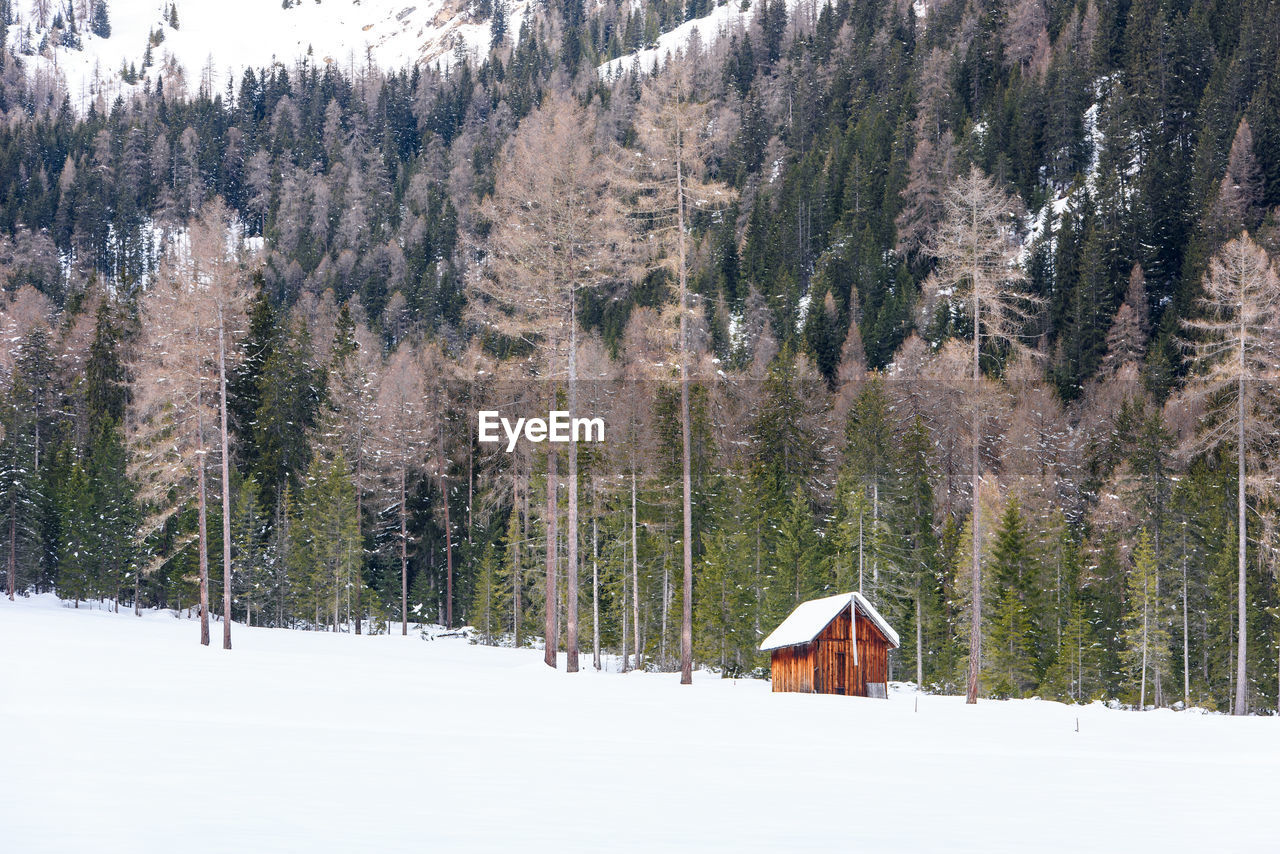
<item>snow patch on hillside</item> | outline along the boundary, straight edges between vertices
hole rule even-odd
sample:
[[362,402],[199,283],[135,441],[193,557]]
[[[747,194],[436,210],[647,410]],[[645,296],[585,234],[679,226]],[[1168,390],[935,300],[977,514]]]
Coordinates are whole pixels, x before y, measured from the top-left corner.
[[[732,32],[741,32],[748,27],[763,4],[756,0],[744,9],[741,0],[724,0],[708,14],[700,18],[687,21],[659,36],[656,43],[641,50],[610,60],[599,67],[600,76],[608,80],[633,70],[649,74],[676,55],[693,50],[700,51]],[[786,0],[789,17],[805,0]],[[815,20],[817,7],[828,4],[828,0],[812,0]]]
[[374,636],[234,627],[232,651],[198,645],[198,625],[183,614],[75,609],[49,595],[0,604],[0,648],[6,652],[0,699],[0,794],[3,849],[18,852],[108,852],[383,851],[415,844],[445,851],[614,852],[924,851],[981,852],[1272,850],[1272,794],[1280,769],[1280,728],[1274,718],[1127,711],[1027,700],[966,705],[962,697],[922,695],[897,685],[887,700],[771,693],[768,683],[695,673],[693,686],[681,686],[675,673],[606,673],[550,671],[538,651],[477,647],[458,637]]
[[[164,69],[169,59],[182,69],[188,89],[193,91],[203,83],[221,92],[230,76],[236,80],[246,67],[260,68],[279,62],[288,66],[304,56],[319,64],[335,64],[348,71],[358,71],[370,63],[385,69],[397,69],[413,63],[448,66],[458,54],[482,58],[489,50],[491,21],[476,21],[466,0],[310,0],[285,9],[278,0],[178,0],[178,30],[166,25],[167,0],[109,0],[110,37],[104,39],[91,34],[87,25],[80,25],[81,50],[43,45],[49,30],[38,31],[25,4],[14,4],[18,20],[10,27],[9,40],[30,68],[63,74],[74,105],[83,110],[100,95],[108,100],[139,85],[124,82],[120,70],[130,65],[153,81],[163,73],[168,88],[172,75]],[[533,0],[509,1],[509,37],[515,40]],[[150,35],[157,30],[163,34],[163,42],[152,48],[153,65],[144,71],[142,64]]]
[[[1046,235],[1051,235],[1049,248],[1051,253],[1056,252],[1056,242],[1052,237],[1063,214],[1074,206],[1082,189],[1087,191],[1091,197],[1096,198],[1101,167],[1101,155],[1107,143],[1106,136],[1099,123],[1100,110],[1115,77],[1102,77],[1094,82],[1095,101],[1083,112],[1082,122],[1086,140],[1089,147],[1089,161],[1082,180],[1057,193],[1038,210],[1028,213],[1025,223],[1026,238],[1023,242],[1019,261],[1025,263],[1032,247]],[[1136,162],[1131,172],[1136,173],[1137,166]]]

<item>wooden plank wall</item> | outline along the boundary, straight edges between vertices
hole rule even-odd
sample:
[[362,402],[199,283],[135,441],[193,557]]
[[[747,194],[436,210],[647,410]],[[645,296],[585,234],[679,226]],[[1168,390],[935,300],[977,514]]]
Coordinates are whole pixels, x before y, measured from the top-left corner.
[[848,609],[835,618],[819,635],[814,644],[817,648],[815,666],[816,690],[820,693],[833,693],[846,694],[850,693],[851,680],[854,676],[852,661],[852,651],[849,643],[850,633],[850,619]]
[[801,692],[838,693],[867,697],[867,683],[887,683],[889,643],[887,639],[869,619],[861,616],[857,621],[857,653],[856,662],[850,642],[850,612],[846,610],[835,618],[812,643],[774,650],[771,657],[772,690],[776,692]]
[[808,644],[774,650],[771,657],[772,692],[814,692],[813,644]]

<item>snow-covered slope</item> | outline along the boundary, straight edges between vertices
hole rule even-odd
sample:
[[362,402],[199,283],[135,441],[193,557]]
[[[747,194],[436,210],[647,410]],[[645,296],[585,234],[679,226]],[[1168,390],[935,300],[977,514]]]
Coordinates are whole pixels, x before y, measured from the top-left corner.
[[[687,49],[694,34],[701,45],[706,46],[727,33],[748,26],[761,4],[757,2],[752,3],[744,11],[740,0],[726,0],[707,15],[684,23],[658,37],[655,45],[614,59],[600,66],[601,75],[607,78],[638,67],[642,71],[648,73],[673,54]],[[796,0],[788,0],[788,7],[794,7]]]
[[[756,0],[717,0],[718,5],[703,17],[687,21],[659,36],[654,44],[646,48],[614,59],[599,66],[600,74],[607,79],[635,68],[648,73],[675,54],[689,49],[692,41],[703,49],[729,33],[745,29],[764,5]],[[820,9],[831,0],[786,0],[789,21],[798,15],[807,16],[807,20],[815,20]]]
[[962,698],[893,693],[889,700],[770,693],[766,682],[721,680],[700,672],[687,688],[673,675],[549,671],[536,651],[474,647],[463,641],[234,628],[234,651],[199,647],[195,622],[156,612],[143,617],[72,608],[46,597],[0,604],[0,805],[0,850],[19,852],[391,851],[411,847],[447,851],[963,851],[1272,851],[1272,794],[1280,767],[1280,729],[1275,718],[1234,718],[1167,711],[1139,713],[1034,701],[964,703]]
[[[317,62],[360,68],[370,61],[387,69],[416,62],[448,64],[458,48],[474,55],[489,50],[491,21],[476,21],[463,0],[307,0],[286,9],[279,0],[177,0],[178,29],[167,26],[168,0],[109,0],[110,38],[102,39],[81,28],[82,49],[40,47],[47,31],[39,31],[24,4],[15,4],[19,19],[10,29],[9,44],[36,53],[23,59],[33,66],[58,70],[65,76],[74,101],[81,103],[101,92],[110,95],[122,87],[121,66],[132,64],[140,71],[151,32],[163,32],[163,42],[153,49],[154,66],[147,72],[154,78],[170,55],[184,68],[188,87],[198,86],[207,65],[217,77],[216,86],[225,83],[227,73],[279,61],[287,64],[308,54]],[[508,3],[509,31],[515,38],[531,0],[512,0]]]

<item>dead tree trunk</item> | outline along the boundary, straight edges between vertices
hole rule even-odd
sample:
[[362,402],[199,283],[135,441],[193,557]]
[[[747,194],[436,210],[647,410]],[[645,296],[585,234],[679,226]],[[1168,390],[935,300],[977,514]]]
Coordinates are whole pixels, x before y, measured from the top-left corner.
[[1247,343],[1243,320],[1245,313],[1241,310],[1242,322],[1239,349],[1239,373],[1237,397],[1238,414],[1237,435],[1238,478],[1237,503],[1238,547],[1238,590],[1237,613],[1238,619],[1235,692],[1233,713],[1239,715],[1248,714],[1246,588],[1247,520],[1245,426],[1245,387],[1247,371],[1245,360]]
[[9,534],[8,577],[8,597],[10,601],[14,601],[16,588],[16,517],[17,513],[16,498],[11,499]]
[[401,586],[402,636],[407,636],[407,539],[406,474],[406,462],[402,457],[399,471],[400,513],[400,530]]
[[[578,476],[578,458],[575,433],[571,421],[568,455],[568,515],[566,535],[567,555],[566,580],[566,618],[567,672],[579,671],[578,650]],[[570,340],[568,357],[569,373],[568,391],[570,419],[577,416],[576,409],[576,305],[571,295],[570,304]]]
[[513,493],[512,512],[517,515],[515,527],[516,536],[512,545],[513,628],[513,640],[515,648],[520,648],[521,642],[522,603],[521,598],[522,577],[520,557],[520,548],[524,535],[524,519],[521,515],[521,496],[519,486],[519,464],[518,459],[514,462],[513,481]]
[[227,650],[232,649],[231,632],[231,600],[232,576],[231,553],[231,502],[229,472],[229,449],[225,341],[221,310],[219,310],[218,346],[219,350],[219,384],[222,508],[223,552],[223,647]]
[[593,666],[597,671],[601,670],[600,631],[599,625],[600,615],[599,603],[598,530],[598,512],[596,489],[593,480],[592,491],[592,580],[593,612]]
[[557,490],[557,461],[554,449],[549,448],[548,453],[546,525],[547,531],[545,597],[545,627],[544,660],[547,665],[553,668],[557,667],[558,630],[557,611],[557,519],[558,511]]
[[363,447],[357,450],[356,458],[355,481],[356,505],[357,539],[360,544],[359,558],[355,570],[354,594],[355,634],[362,635],[362,627],[363,617],[361,609],[362,568],[364,543],[363,536],[363,492],[362,488],[363,466]]
[[441,424],[438,433],[439,474],[438,479],[444,517],[446,542],[446,597],[445,618],[447,627],[452,629],[453,621],[453,574],[452,551],[452,533],[447,486],[446,465],[443,440],[443,424]]
[[[980,446],[981,416],[979,398],[981,378],[980,373],[980,301],[977,290],[974,286],[973,295],[974,324],[972,365],[974,384],[973,388],[972,439],[972,545],[971,590],[972,602],[966,704],[976,704],[979,686],[982,622],[982,586],[980,558],[981,546],[981,504],[980,497],[981,475]],[[973,257],[977,258],[977,250],[975,246]],[[975,269],[974,282],[978,281]]]
[[633,456],[632,460],[631,483],[631,542],[632,572],[632,597],[634,640],[634,667],[638,670],[642,667],[641,656],[641,639],[639,615],[639,603],[637,537],[637,503],[636,476]]
[[683,130],[677,118],[676,137],[676,168],[677,218],[679,257],[679,302],[680,317],[679,336],[681,399],[683,557],[683,586],[681,628],[681,684],[692,684],[692,595],[693,577],[692,554],[691,469],[691,441],[688,364],[687,311],[687,273],[685,239],[685,203],[683,181]]
[[207,647],[210,643],[209,614],[209,581],[205,470],[205,449],[203,431],[203,410],[202,393],[197,390],[197,446],[196,457],[198,504],[198,554],[199,576],[200,618],[200,642]]

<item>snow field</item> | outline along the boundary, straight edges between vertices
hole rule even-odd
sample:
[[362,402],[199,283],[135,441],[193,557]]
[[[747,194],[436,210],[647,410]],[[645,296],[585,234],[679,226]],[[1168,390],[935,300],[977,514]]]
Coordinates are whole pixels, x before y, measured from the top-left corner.
[[232,651],[198,646],[198,624],[166,613],[131,614],[72,608],[46,596],[0,604],[0,733],[0,849],[14,852],[367,851],[409,846],[472,851],[1071,851],[1270,850],[1273,792],[1280,766],[1280,720],[1170,712],[1136,713],[1035,701],[985,702],[966,708],[962,698],[893,693],[889,700],[770,693],[768,683],[696,674],[694,687],[680,687],[676,674],[602,673],[549,671],[537,651],[485,648],[452,638],[338,635],[235,626]]
[[[180,27],[175,31],[162,23],[170,0],[109,0],[110,38],[105,40],[83,31],[81,52],[58,47],[49,58],[24,56],[24,62],[40,64],[64,74],[73,103],[82,110],[100,92],[109,98],[129,88],[118,78],[122,63],[134,63],[139,72],[148,37],[155,28],[163,29],[164,41],[153,50],[154,65],[145,72],[153,79],[163,73],[165,56],[172,56],[184,71],[189,91],[199,87],[207,64],[214,73],[214,90],[222,92],[229,77],[238,81],[246,67],[261,68],[278,61],[290,67],[296,59],[308,56],[317,64],[337,63],[344,71],[361,70],[369,60],[386,70],[397,70],[416,62],[450,64],[453,50],[460,44],[472,55],[484,55],[489,50],[490,21],[477,22],[468,14],[465,0],[309,0],[285,10],[279,0],[177,0]],[[509,38],[516,39],[530,0],[508,2]],[[19,44],[22,30],[30,24],[27,7],[15,10],[23,17],[10,31],[10,44]]]

